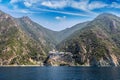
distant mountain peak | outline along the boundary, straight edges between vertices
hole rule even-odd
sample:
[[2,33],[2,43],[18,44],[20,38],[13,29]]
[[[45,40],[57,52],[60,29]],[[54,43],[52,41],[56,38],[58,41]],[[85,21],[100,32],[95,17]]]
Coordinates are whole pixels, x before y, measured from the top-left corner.
[[27,16],[23,16],[22,18],[31,19]]
[[1,13],[2,13],[1,9],[0,12]]
[[[109,16],[114,14],[109,13],[103,13],[99,15]],[[114,16],[115,16],[116,15],[114,15]]]
[[109,13],[103,13],[99,15],[94,19],[101,19],[110,18],[108,19],[118,18],[116,15]]
[[7,14],[0,10],[0,18],[1,20],[10,18],[11,19],[13,20],[13,17],[8,14]]
[[28,16],[24,16],[22,17],[21,18],[21,19],[27,21],[31,21],[31,20]]
[[0,15],[9,15],[7,14],[0,10]]

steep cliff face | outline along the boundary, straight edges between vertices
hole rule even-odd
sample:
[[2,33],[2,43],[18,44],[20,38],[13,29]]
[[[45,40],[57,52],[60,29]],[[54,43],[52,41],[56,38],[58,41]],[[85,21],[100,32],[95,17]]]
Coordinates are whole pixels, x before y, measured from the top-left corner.
[[86,28],[79,30],[73,34],[67,39],[62,42],[59,46],[59,49],[62,50],[73,53],[73,58],[77,64],[82,65],[99,66],[119,66],[120,62],[120,57],[119,40],[120,28],[120,18],[110,14],[104,14],[100,15],[94,20],[89,23]]

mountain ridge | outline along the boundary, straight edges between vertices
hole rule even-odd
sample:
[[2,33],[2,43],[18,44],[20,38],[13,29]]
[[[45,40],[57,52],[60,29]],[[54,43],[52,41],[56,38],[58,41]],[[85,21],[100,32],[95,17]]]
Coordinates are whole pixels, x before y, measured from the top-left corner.
[[80,65],[100,66],[119,66],[120,61],[119,57],[120,55],[119,44],[120,26],[120,21],[119,17],[117,17],[113,15],[109,14],[109,15],[104,14],[100,15],[92,21],[84,28],[74,33],[67,39],[63,41],[58,46],[58,50],[60,47],[60,50],[64,50],[65,52],[69,52],[73,53],[74,58],[75,62],[76,63]]
[[[82,23],[76,24],[76,25],[64,30],[60,31],[53,31],[43,27],[35,22],[32,21],[29,17],[25,16],[24,16],[20,18],[15,18],[1,11],[0,12],[0,49],[0,64],[3,65],[28,65],[32,64],[33,65],[38,64],[42,66],[44,61],[45,61],[49,64],[50,63],[54,63],[54,60],[55,59],[49,59],[48,54],[52,49],[56,49],[61,51],[70,52],[69,54],[67,53],[60,57],[60,60],[55,60],[60,62],[55,62],[57,65],[69,65],[70,61],[72,61],[72,65],[76,65],[97,66],[119,66],[120,64],[120,18],[112,14],[106,13],[101,14],[94,19],[94,20]],[[63,64],[65,59],[65,61],[68,61]],[[61,63],[61,60],[63,60],[63,63]]]

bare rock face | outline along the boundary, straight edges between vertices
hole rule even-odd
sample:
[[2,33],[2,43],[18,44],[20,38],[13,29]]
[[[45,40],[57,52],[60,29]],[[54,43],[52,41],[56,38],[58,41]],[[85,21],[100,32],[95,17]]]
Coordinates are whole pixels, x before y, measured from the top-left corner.
[[117,31],[117,26],[115,21],[113,19],[110,24],[110,28],[113,33],[116,33]]

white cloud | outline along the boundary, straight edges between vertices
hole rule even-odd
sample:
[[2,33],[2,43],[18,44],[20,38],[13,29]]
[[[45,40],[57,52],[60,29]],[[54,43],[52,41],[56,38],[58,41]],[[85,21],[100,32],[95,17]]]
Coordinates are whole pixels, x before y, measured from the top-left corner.
[[[89,4],[89,0],[77,0],[79,1],[73,0],[10,0],[10,3],[14,4],[13,3],[21,2],[19,1],[23,2],[23,4],[27,7],[37,6],[36,7],[44,6],[55,9],[59,9],[57,8],[61,9],[64,8],[69,7],[81,10],[88,12],[90,12],[92,10],[106,7],[119,8],[120,8],[120,5],[118,3],[114,2],[111,4],[107,4],[101,1],[93,1],[90,3]],[[0,0],[1,1],[3,0]]]
[[18,2],[22,2],[26,7],[31,7],[34,3],[38,4],[38,2],[42,1],[40,0],[10,0],[10,3],[13,4]]
[[66,18],[66,16],[61,16],[63,17],[59,16],[56,16],[55,19],[61,21],[65,20]]
[[74,8],[83,10],[87,10],[88,4],[88,0],[82,0],[78,2],[76,1],[71,1],[70,5],[68,5]]
[[32,4],[37,4],[38,5],[41,0],[24,0],[24,4],[26,7],[30,7],[34,5]]
[[72,0],[59,0],[61,1],[53,0],[47,0],[49,1],[44,1],[40,4],[43,6],[45,6],[51,8],[58,9],[56,8],[61,8],[70,7],[81,10],[88,12],[89,12],[94,9],[102,8],[107,6],[108,5],[104,3],[99,1],[95,1],[91,3],[89,3],[89,0],[82,0],[78,1]]
[[24,4],[27,8],[28,7],[32,6],[32,3],[30,3],[26,1],[25,0]]
[[88,9],[91,10],[101,8],[109,6],[108,5],[102,2],[101,2],[95,1],[97,2],[93,2],[88,5]]
[[111,5],[111,7],[116,8],[120,8],[120,4],[119,4],[115,2],[114,1]]
[[21,13],[28,13],[28,11],[26,10],[20,10]]
[[79,13],[75,13],[62,11],[50,10],[47,9],[35,8],[34,7],[31,9],[35,10],[47,12],[51,12],[64,14],[76,16],[87,16],[89,15]]
[[[95,14],[97,13],[91,12],[88,8],[88,2],[90,1],[86,0],[82,0],[78,2],[79,1],[69,0],[59,0],[61,1],[54,0],[50,0],[48,1],[44,1],[40,4],[43,6],[50,7],[48,8],[58,9],[59,7],[59,9],[67,7],[77,8],[76,9],[82,10],[90,14]],[[79,16],[81,16],[81,14],[77,13],[71,13]],[[68,14],[72,14],[70,13],[68,12]],[[60,12],[63,13],[65,12]],[[67,13],[66,11],[65,13]]]
[[[78,1],[72,0],[11,0],[11,3],[16,3],[20,1],[22,1],[25,6],[28,7],[33,8],[34,7],[38,8],[36,7],[44,6],[54,9],[58,10],[56,9],[62,9],[68,7],[74,8],[77,9],[82,10],[88,13],[89,14],[96,14],[90,10],[101,8],[107,6],[105,3],[99,1],[95,1],[91,3],[89,3],[89,0],[82,0]],[[60,11],[55,11],[59,13],[71,14],[72,16],[72,14],[75,15],[82,15],[77,13],[64,12]],[[53,11],[49,10],[51,11],[49,12],[55,12]]]
[[[16,15],[18,14],[22,15],[23,14],[28,14],[39,13],[41,12],[34,12],[27,9],[17,9],[19,8],[10,9],[6,6],[1,5],[0,7],[0,11],[1,10],[12,15],[12,16],[17,17]],[[15,14],[15,15],[14,16],[14,14]]]
[[77,1],[71,0],[59,0],[61,1],[55,0],[47,0],[49,1],[44,1],[40,4],[43,6],[45,6],[51,8],[58,9],[56,8],[61,8],[70,7],[83,10],[87,10],[88,6],[88,2],[90,1],[86,0]]
[[43,1],[41,4],[41,5],[52,8],[63,8],[67,6],[67,2],[69,2],[67,0],[63,0],[59,1],[54,0],[52,1]]
[[104,3],[99,1],[95,1],[91,3],[90,4],[88,0],[83,0],[79,2],[73,1],[72,0],[71,7],[82,10],[87,11],[89,11],[95,9],[102,8],[108,6],[108,5]]

